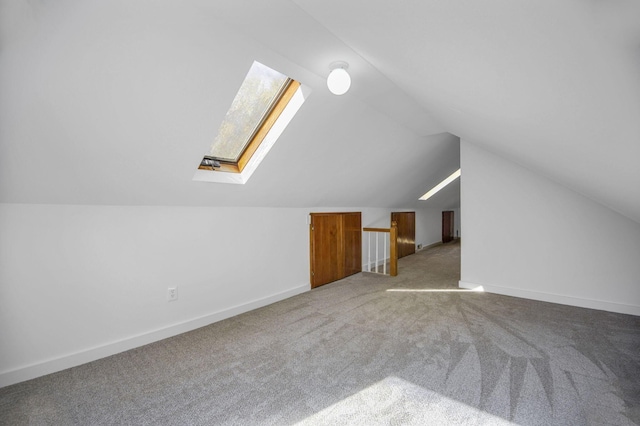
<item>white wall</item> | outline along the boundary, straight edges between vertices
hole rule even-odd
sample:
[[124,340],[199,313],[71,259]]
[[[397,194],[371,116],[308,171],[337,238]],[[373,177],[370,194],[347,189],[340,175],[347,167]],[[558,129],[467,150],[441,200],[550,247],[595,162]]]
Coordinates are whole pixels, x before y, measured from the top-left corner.
[[[140,207],[0,204],[0,386],[6,385],[108,355],[204,325],[309,289],[307,209],[283,208]],[[179,300],[171,302],[166,301],[167,287],[178,286]]]
[[487,291],[510,295],[630,314],[640,315],[640,224],[633,221],[587,198],[534,173],[516,164],[482,149],[468,141],[461,141],[462,188],[461,203],[463,211],[462,226],[464,233],[462,244],[461,287],[483,285]]
[[436,208],[421,208],[416,210],[416,244],[421,244],[425,247],[442,241],[442,209]]
[[[364,226],[389,226],[390,211],[403,209],[371,208],[253,208],[0,204],[0,387],[100,358],[202,326],[309,290],[308,232],[307,217],[310,212],[329,211],[362,211]],[[417,241],[429,241],[439,230],[439,210],[416,210]],[[169,303],[166,298],[167,288],[178,286],[178,300]]]
[[416,237],[415,241],[416,245],[421,244],[424,246],[435,243],[441,240],[441,210],[436,208],[429,208],[420,207],[416,208],[363,208],[358,210],[363,212],[362,223],[364,227],[375,227],[390,228],[390,218],[392,212],[413,211],[416,213],[415,223],[416,229]]

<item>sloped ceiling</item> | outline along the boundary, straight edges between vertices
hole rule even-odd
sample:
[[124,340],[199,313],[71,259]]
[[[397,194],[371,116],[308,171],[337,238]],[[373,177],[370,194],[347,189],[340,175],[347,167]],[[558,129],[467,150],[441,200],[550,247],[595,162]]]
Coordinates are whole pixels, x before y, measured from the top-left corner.
[[[416,199],[460,165],[457,135],[513,160],[640,222],[640,169],[635,163],[640,156],[640,34],[637,1],[476,2],[291,0],[100,1],[61,0],[54,2],[0,0],[0,94],[0,201],[35,203],[291,206],[414,206]],[[192,182],[193,171],[212,138],[252,60],[258,60],[295,78],[312,89],[312,94],[248,184],[240,186]],[[329,62],[347,60],[353,80],[352,90],[342,98],[330,95],[325,85]],[[460,189],[455,184],[434,201],[455,199]]]
[[[54,2],[10,1],[2,2],[2,25],[0,129],[0,201],[18,203],[120,204],[127,205],[304,206],[347,206],[412,207],[423,192],[459,166],[459,142],[411,98],[292,2],[108,1],[63,0]],[[191,179],[246,73],[256,59],[302,82],[313,92],[246,186],[197,182]],[[354,89],[341,98],[329,94],[325,82],[329,63],[337,59],[348,60],[354,73]]]
[[463,1],[451,2],[412,0],[399,3],[379,0],[329,1],[296,0],[296,3],[406,92],[411,93],[421,106],[431,112],[448,131],[527,167],[640,222],[640,17],[640,3],[636,0],[588,1],[583,0],[539,1]]

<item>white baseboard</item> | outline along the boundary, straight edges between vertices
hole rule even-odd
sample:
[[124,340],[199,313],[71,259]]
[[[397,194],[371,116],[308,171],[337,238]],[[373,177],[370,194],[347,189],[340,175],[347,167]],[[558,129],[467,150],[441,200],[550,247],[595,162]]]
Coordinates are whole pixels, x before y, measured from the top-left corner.
[[415,251],[420,251],[443,245],[443,244],[441,241],[437,241],[429,244],[423,245],[421,249]]
[[596,300],[556,294],[498,286],[482,284],[482,285],[463,281],[459,281],[459,288],[472,289],[482,286],[486,292],[541,301],[567,305],[618,313],[640,316],[640,306],[630,305],[620,303]]
[[310,286],[306,284],[286,291],[210,314],[127,338],[56,358],[8,371],[0,373],[0,388],[56,372],[83,364],[177,335],[247,312],[288,298],[310,290]]

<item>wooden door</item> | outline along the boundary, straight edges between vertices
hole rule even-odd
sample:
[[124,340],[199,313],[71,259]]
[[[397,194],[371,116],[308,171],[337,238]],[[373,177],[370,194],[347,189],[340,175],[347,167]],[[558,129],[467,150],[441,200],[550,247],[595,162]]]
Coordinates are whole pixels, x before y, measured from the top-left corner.
[[310,279],[312,288],[338,280],[361,271],[361,258],[362,254],[361,235],[361,213],[312,213],[310,229],[310,257],[311,275]]
[[398,258],[400,258],[415,253],[415,212],[391,212],[391,222],[395,221],[397,223],[397,227],[398,235],[397,233]]
[[339,236],[341,232],[341,216],[332,214],[312,214],[310,231],[311,251],[311,288],[340,279],[343,267],[340,247],[341,243]]
[[454,211],[442,211],[442,242],[445,243],[452,241],[454,237]]
[[362,269],[362,238],[361,213],[346,213],[342,215],[343,225],[344,247],[344,277],[360,272]]

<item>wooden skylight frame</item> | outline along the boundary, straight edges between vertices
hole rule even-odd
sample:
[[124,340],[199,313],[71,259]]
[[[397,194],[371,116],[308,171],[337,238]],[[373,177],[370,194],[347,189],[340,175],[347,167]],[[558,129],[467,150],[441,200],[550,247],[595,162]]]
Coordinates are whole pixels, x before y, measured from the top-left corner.
[[[265,138],[293,97],[300,87],[300,83],[293,79],[289,78],[278,96],[257,126],[237,161],[228,161],[205,155],[198,169],[219,172],[234,173],[238,174],[242,172]],[[211,160],[215,160],[220,163],[220,167],[215,167],[203,163],[211,163]]]

